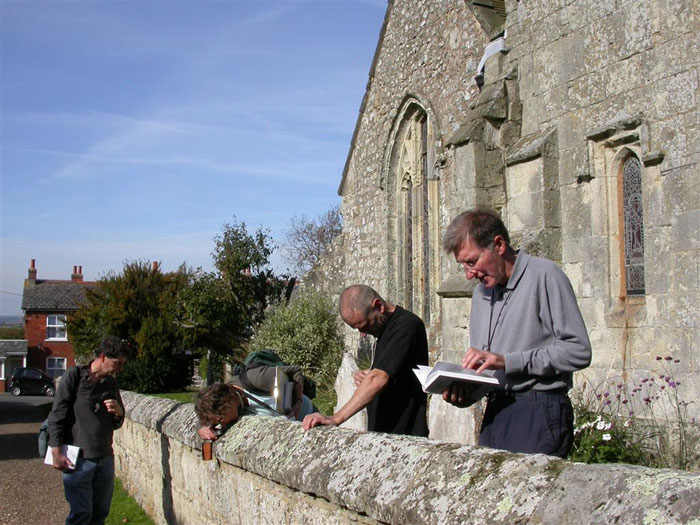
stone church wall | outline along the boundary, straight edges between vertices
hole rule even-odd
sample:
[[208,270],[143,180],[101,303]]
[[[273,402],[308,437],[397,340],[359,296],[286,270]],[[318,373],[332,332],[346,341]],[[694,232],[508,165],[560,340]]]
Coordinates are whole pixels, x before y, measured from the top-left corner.
[[304,432],[300,423],[262,416],[245,416],[214,445],[214,460],[202,462],[193,405],[123,391],[127,414],[124,426],[114,434],[116,470],[125,487],[157,524],[270,524],[303,523],[317,524],[426,523],[454,524],[461,523],[696,523],[700,513],[700,475],[685,472],[614,465],[588,465],[571,463],[542,455],[522,455],[410,437],[325,428]]
[[[343,285],[362,282],[427,319],[431,358],[457,362],[469,344],[468,324],[472,285],[451,258],[440,252],[439,242],[449,221],[459,212],[481,203],[500,210],[518,248],[555,260],[571,279],[593,344],[593,365],[574,377],[578,384],[600,385],[605,379],[636,379],[656,371],[656,356],[672,355],[681,361],[679,395],[688,401],[700,398],[699,297],[700,206],[694,186],[700,160],[700,133],[698,124],[700,3],[668,0],[506,0],[503,27],[507,31],[503,50],[486,60],[481,90],[476,86],[477,65],[489,40],[470,2],[460,0],[390,1],[340,188],[343,221]],[[623,214],[621,172],[626,159],[636,158],[641,168],[645,289],[642,295],[629,295],[625,287]],[[472,443],[479,423],[479,410],[457,411],[433,398],[430,409],[431,437]],[[347,328],[347,348],[356,353],[360,345],[358,335]],[[428,161],[410,164],[415,147]],[[691,415],[700,416],[700,404],[690,404]],[[419,134],[424,145],[410,139]]]
[[[671,354],[682,362],[681,395],[688,401],[700,396],[698,339],[700,312],[698,269],[700,204],[693,186],[699,174],[700,136],[698,105],[700,52],[700,3],[659,0],[591,2],[581,0],[564,2],[537,1],[507,2],[505,69],[517,68],[522,112],[522,138],[546,131],[552,133],[552,146],[548,188],[559,195],[560,252],[553,253],[572,282],[588,327],[594,351],[592,368],[585,373],[595,384],[609,374],[639,377],[654,369],[655,357]],[[618,173],[620,156],[633,152],[641,160],[644,219],[646,294],[626,297],[621,289],[620,238]],[[510,165],[505,173],[509,184],[518,177],[531,187],[547,177],[522,175],[532,162]],[[512,229],[518,230],[528,207],[508,203],[506,215]],[[529,192],[529,196],[547,193],[540,189]],[[541,211],[534,220],[539,222],[547,214]],[[700,416],[700,407],[694,406],[693,412]]]

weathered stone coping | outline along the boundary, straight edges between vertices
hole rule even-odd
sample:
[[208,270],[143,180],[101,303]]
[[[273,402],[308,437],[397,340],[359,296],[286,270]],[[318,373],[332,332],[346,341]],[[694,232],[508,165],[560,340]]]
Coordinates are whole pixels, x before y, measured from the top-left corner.
[[[218,460],[298,491],[309,494],[383,522],[400,523],[700,523],[700,474],[622,465],[589,465],[573,463],[542,455],[520,455],[484,448],[376,433],[365,433],[335,428],[322,428],[304,432],[300,424],[281,418],[245,416],[217,442],[214,452]],[[197,424],[192,405],[126,392],[122,393],[129,419],[194,448],[201,448],[196,433]]]

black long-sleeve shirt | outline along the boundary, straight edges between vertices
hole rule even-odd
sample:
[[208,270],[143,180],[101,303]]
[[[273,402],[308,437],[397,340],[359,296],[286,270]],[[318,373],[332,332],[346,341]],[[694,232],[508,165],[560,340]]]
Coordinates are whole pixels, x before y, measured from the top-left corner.
[[48,421],[50,438],[48,443],[52,447],[70,444],[80,447],[84,458],[89,459],[100,458],[113,455],[112,443],[113,431],[121,427],[125,418],[114,416],[107,411],[103,401],[107,399],[115,399],[123,406],[116,379],[112,376],[106,376],[94,384],[90,383],[89,372],[90,364],[80,367],[73,367],[66,372],[59,386]]

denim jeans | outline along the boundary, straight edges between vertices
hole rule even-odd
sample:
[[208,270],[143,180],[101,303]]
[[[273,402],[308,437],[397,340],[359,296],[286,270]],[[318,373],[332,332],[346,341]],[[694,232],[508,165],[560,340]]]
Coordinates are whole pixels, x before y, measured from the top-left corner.
[[103,524],[109,513],[114,485],[114,456],[108,456],[100,459],[89,459],[79,458],[75,470],[64,472],[63,477],[65,497],[70,506],[70,512],[66,520],[66,525]]

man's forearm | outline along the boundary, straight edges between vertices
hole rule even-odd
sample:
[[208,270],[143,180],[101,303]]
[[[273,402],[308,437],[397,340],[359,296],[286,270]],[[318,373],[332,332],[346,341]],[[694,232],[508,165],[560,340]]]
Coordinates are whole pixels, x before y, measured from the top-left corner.
[[389,380],[388,374],[381,370],[374,369],[369,371],[348,402],[331,417],[336,424],[340,425],[368,405],[387,385]]

